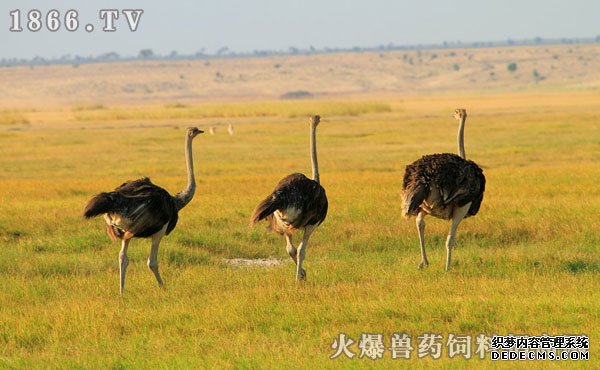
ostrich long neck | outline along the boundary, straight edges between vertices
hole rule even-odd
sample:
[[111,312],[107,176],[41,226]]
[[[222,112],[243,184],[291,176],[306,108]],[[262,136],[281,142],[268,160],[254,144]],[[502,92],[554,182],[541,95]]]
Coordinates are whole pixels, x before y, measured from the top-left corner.
[[178,207],[180,209],[186,206],[190,202],[194,195],[196,186],[194,172],[192,150],[192,144],[193,138],[188,135],[185,142],[185,153],[187,168],[188,183],[186,188],[177,194],[176,197],[179,202]]
[[461,158],[466,159],[465,149],[464,144],[464,130],[466,118],[464,116],[460,118],[460,120],[458,132],[458,148],[459,154]]
[[312,123],[311,124],[310,149],[311,153],[312,173],[313,180],[314,180],[318,183],[320,183],[319,173],[318,169],[318,165],[316,145],[316,124]]

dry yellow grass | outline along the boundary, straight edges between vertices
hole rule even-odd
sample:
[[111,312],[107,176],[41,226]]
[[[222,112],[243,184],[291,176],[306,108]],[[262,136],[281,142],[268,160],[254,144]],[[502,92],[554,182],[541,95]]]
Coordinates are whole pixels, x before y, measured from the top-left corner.
[[5,109],[7,110],[0,110],[0,126],[15,125],[28,125],[29,121],[21,111],[15,109],[13,110]]

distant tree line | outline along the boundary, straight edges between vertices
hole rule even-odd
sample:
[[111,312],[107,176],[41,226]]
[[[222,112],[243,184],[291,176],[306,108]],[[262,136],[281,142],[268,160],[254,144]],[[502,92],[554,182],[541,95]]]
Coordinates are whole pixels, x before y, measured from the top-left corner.
[[141,49],[137,56],[124,57],[115,52],[109,52],[93,56],[74,56],[69,54],[56,58],[49,59],[38,56],[30,59],[20,58],[6,58],[0,59],[0,67],[21,66],[38,66],[56,64],[71,64],[75,67],[87,63],[98,63],[135,60],[186,60],[220,58],[238,58],[295,55],[306,55],[354,52],[429,50],[459,48],[472,48],[539,45],[580,44],[600,43],[600,34],[594,38],[572,38],[546,39],[539,37],[531,39],[516,40],[508,39],[504,41],[474,42],[464,43],[460,41],[449,42],[445,41],[439,44],[396,45],[392,43],[371,47],[331,48],[327,47],[318,49],[313,46],[303,49],[292,46],[285,50],[255,50],[251,52],[236,52],[225,46],[218,49],[213,53],[208,53],[205,48],[198,49],[197,53],[186,55],[173,51],[167,55],[159,55],[149,48]]

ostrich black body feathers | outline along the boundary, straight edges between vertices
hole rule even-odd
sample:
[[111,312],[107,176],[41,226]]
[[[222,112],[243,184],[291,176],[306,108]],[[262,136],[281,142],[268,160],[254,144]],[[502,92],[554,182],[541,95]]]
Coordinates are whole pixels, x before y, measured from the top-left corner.
[[158,232],[167,224],[166,235],[170,233],[176,225],[178,220],[178,214],[175,199],[165,190],[155,185],[147,177],[140,179],[126,182],[111,192],[100,193],[92,198],[85,207],[84,218],[91,218],[103,214],[114,215],[127,221],[127,230],[121,229],[118,224],[108,224],[108,233],[111,238],[123,238],[124,231],[130,232],[134,237],[143,238],[149,237]]
[[[288,234],[295,229],[299,229],[309,225],[319,225],[325,220],[328,208],[328,203],[325,190],[318,182],[308,178],[304,175],[300,173],[295,173],[285,177],[278,183],[273,192],[262,201],[255,209],[250,220],[255,223],[265,219],[269,222],[269,228],[273,231],[283,234]],[[280,211],[289,227],[284,227],[274,218],[273,212]]]
[[404,208],[403,212],[405,217],[417,215],[423,202],[429,198],[433,186],[440,195],[433,200],[435,204],[428,204],[432,208],[442,209],[452,204],[461,207],[471,202],[467,217],[476,215],[480,207],[485,189],[486,180],[482,170],[475,162],[463,159],[456,154],[439,154],[427,155],[407,166],[403,180]]

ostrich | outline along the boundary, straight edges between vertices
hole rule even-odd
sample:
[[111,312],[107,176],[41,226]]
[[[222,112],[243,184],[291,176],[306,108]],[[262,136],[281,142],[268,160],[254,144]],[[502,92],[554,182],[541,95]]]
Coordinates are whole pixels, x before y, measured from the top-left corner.
[[228,131],[229,135],[233,135],[234,133],[234,126],[231,124],[229,124],[228,127]]
[[162,288],[163,282],[159,273],[157,258],[158,249],[162,238],[173,230],[178,220],[178,212],[190,202],[194,195],[196,186],[193,168],[192,149],[192,140],[203,131],[195,127],[191,127],[187,129],[185,141],[185,152],[188,182],[187,188],[172,196],[164,189],[153,184],[148,177],[123,183],[113,191],[101,193],[93,197],[86,205],[83,216],[88,219],[102,214],[107,224],[107,233],[112,240],[121,239],[122,244],[119,256],[120,282],[120,293],[124,292],[126,270],[128,265],[127,249],[131,238],[151,238],[151,249],[148,261],[148,266],[153,273],[158,283]]
[[[328,203],[325,190],[320,184],[316,146],[316,129],[320,121],[320,116],[316,115],[310,117],[310,147],[312,167],[312,180],[300,173],[294,173],[284,178],[278,183],[273,192],[262,201],[254,210],[250,220],[254,224],[264,219],[268,221],[270,230],[286,236],[286,248],[289,255],[296,264],[296,277],[297,281],[306,279],[306,272],[302,267],[309,238],[315,229],[325,220],[328,208]],[[292,233],[300,229],[304,229],[303,238],[297,249],[292,244]]]
[[464,144],[464,128],[467,115],[465,109],[456,109],[453,116],[459,121],[458,138],[458,149],[460,156],[450,153],[427,155],[407,166],[403,181],[403,214],[407,219],[411,216],[416,216],[416,224],[418,229],[421,254],[422,259],[418,266],[422,268],[428,265],[425,249],[425,241],[424,236],[425,224],[424,217],[428,215],[452,221],[446,243],[447,252],[445,270],[448,271],[450,266],[452,249],[455,244],[455,236],[457,227],[464,218],[476,215],[482,202],[486,181],[482,170],[475,162],[466,159]]

